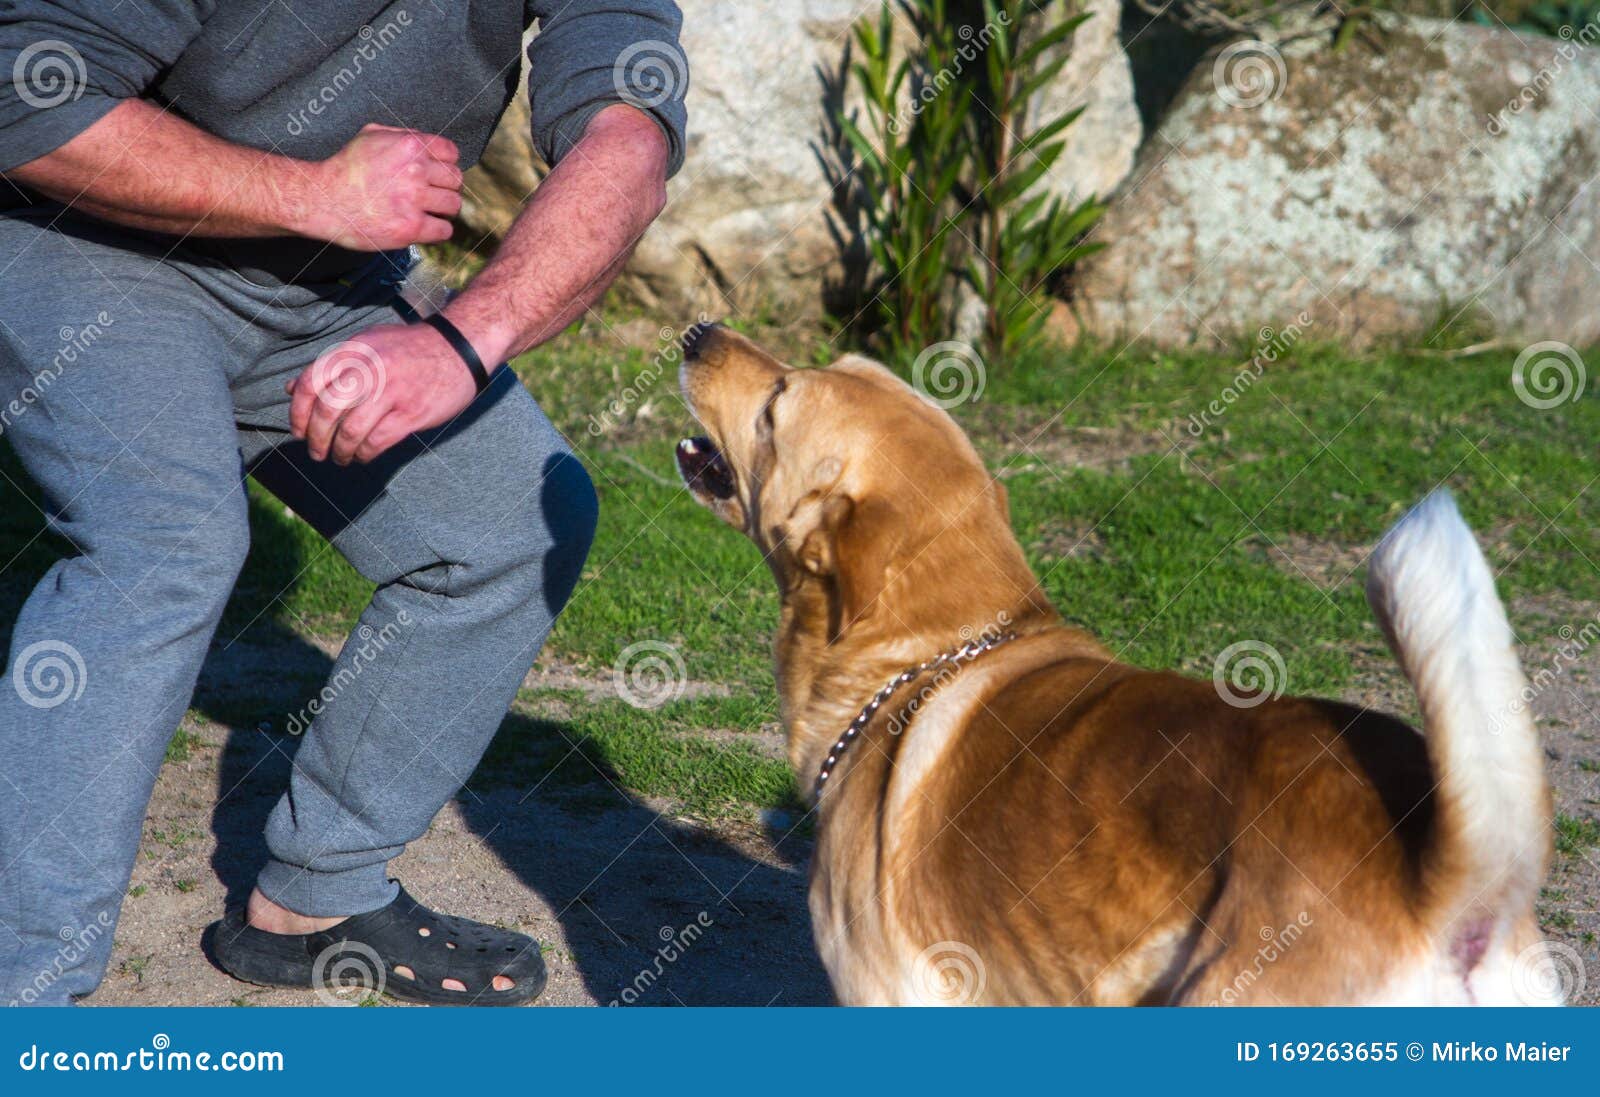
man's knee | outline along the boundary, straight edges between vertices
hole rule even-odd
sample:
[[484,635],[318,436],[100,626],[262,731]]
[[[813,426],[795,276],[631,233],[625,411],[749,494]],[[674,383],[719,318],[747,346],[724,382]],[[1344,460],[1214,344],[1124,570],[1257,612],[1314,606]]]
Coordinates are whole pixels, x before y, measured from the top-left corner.
[[536,486],[522,492],[506,512],[496,516],[489,532],[479,538],[472,559],[466,560],[468,583],[454,580],[449,584],[456,594],[467,594],[475,586],[493,586],[501,597],[537,612],[558,613],[574,590],[594,536],[598,514],[598,502],[592,482],[577,458],[564,451],[547,456]]
[[144,520],[119,522],[94,529],[88,538],[84,554],[89,572],[110,579],[118,591],[138,608],[146,607],[180,631],[212,623],[221,615],[251,548],[246,504],[241,491],[206,510],[153,512]]

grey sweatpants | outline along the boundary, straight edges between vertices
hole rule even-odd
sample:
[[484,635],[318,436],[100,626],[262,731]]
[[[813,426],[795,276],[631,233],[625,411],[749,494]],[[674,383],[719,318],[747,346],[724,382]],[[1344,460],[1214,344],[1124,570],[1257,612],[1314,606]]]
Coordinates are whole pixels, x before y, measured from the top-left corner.
[[265,834],[272,857],[257,884],[270,899],[307,916],[340,916],[378,909],[394,896],[385,867],[468,779],[576,581],[593,533],[597,500],[584,470],[509,369],[450,426],[414,437],[368,467],[314,463],[288,434],[285,383],[334,343],[375,324],[396,322],[389,255],[342,283],[258,286],[197,244],[172,250],[94,222],[31,212],[0,217],[0,428],[41,490],[51,525],[73,548],[40,581],[17,618],[0,696],[0,1002],[63,1003],[94,990],[103,975],[154,781],[249,547],[244,476],[248,472],[328,538],[378,588],[336,665]]

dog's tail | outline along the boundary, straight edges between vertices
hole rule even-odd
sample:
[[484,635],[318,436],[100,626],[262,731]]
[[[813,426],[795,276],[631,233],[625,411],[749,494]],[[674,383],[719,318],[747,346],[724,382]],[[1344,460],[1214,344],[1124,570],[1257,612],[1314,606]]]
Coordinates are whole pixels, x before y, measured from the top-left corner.
[[1530,913],[1549,857],[1551,807],[1540,744],[1527,702],[1527,684],[1514,649],[1511,630],[1487,563],[1448,491],[1437,489],[1387,532],[1371,557],[1366,597],[1419,700],[1436,787],[1436,840],[1426,874],[1440,915],[1480,943],[1508,918]]

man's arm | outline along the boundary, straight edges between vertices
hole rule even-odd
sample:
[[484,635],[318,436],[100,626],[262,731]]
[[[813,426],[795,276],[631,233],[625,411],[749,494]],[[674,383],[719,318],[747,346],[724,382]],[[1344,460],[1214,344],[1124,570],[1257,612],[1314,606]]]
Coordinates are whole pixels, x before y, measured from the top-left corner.
[[443,311],[489,363],[503,362],[561,333],[603,294],[665,204],[669,146],[657,124],[630,105],[614,104],[593,116],[581,140],[540,185],[485,269]]
[[[559,333],[603,294],[665,201],[665,179],[680,167],[685,151],[687,64],[678,42],[682,14],[672,0],[526,0],[526,12],[540,27],[528,49],[533,145],[554,168],[537,189],[488,267],[443,311],[485,361],[498,364]],[[291,427],[317,459],[369,461],[414,432],[450,422],[476,395],[470,374],[444,337],[429,327],[385,325],[369,330],[319,360],[292,383]],[[354,384],[334,384],[346,367],[355,371]],[[363,394],[354,401],[339,395],[352,390]]]
[[379,126],[367,126],[335,156],[320,162],[302,161],[231,144],[142,99],[122,101],[83,131],[45,155],[5,172],[6,177],[100,219],[141,229],[184,235],[232,237],[305,236],[361,251],[376,251],[450,238],[449,218],[459,212],[461,178],[455,146],[445,138]]
[[0,174],[17,184],[112,223],[182,235],[253,237],[299,235],[369,252],[445,238],[460,201],[456,148],[445,139],[369,126],[326,162],[306,162],[229,144],[145,99],[158,78],[184,54],[217,8],[217,0],[157,0],[112,4],[99,0],[16,0],[0,4],[0,72],[11,77],[0,81]]
[[[488,266],[443,310],[487,363],[500,363],[560,333],[606,290],[663,204],[671,148],[659,124],[632,106],[614,103],[593,115],[579,140],[539,186]],[[444,424],[461,412],[476,395],[472,377],[444,337],[423,325],[385,325],[366,331],[330,353],[290,383],[293,433],[306,439],[313,458],[368,462],[413,432]],[[376,362],[382,385],[367,383],[369,394],[352,406],[334,380],[345,366],[370,374]]]
[[619,101],[635,106],[655,120],[670,143],[668,177],[677,171],[685,158],[687,122],[685,100],[689,86],[688,63],[679,41],[683,15],[673,0],[526,0],[527,17],[538,21],[539,32],[528,45],[529,78],[528,89],[534,147],[549,164],[558,164],[587,132],[588,123],[596,113]]

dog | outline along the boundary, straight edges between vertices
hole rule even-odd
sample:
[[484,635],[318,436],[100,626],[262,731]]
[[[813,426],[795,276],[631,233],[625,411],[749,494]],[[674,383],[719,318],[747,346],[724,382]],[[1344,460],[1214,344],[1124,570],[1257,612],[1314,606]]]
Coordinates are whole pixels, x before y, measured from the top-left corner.
[[953,419],[880,364],[850,355],[825,368],[793,369],[726,327],[700,324],[685,336],[679,383],[703,435],[678,443],[677,466],[693,497],[759,547],[782,593],[775,659],[789,763],[816,798],[817,838],[808,897],[818,951],[841,1004],[1559,1004],[1533,905],[1550,857],[1552,802],[1509,626],[1485,560],[1447,493],[1433,493],[1390,531],[1371,557],[1367,598],[1419,699],[1426,736],[1395,717],[1334,701],[1243,692],[1119,662],[1088,632],[1066,625],[1041,590],[1010,527],[1007,495]]

